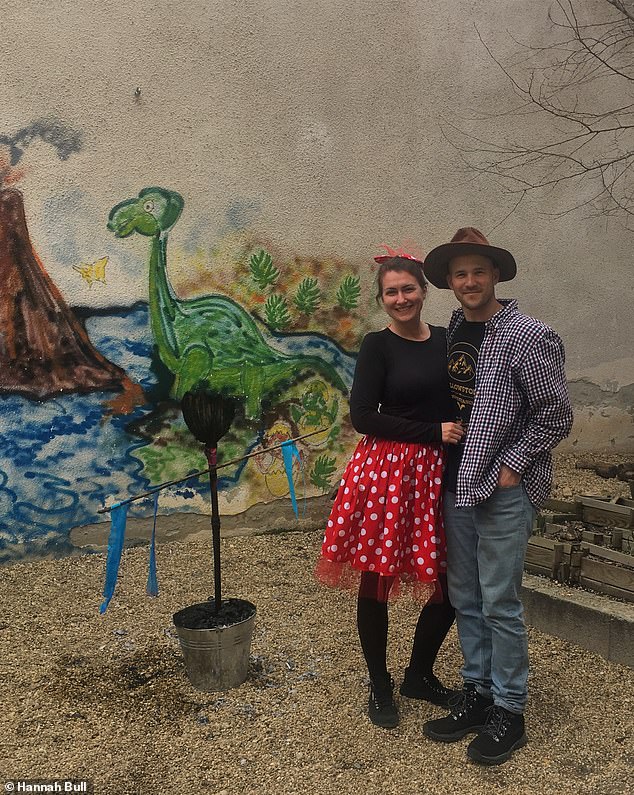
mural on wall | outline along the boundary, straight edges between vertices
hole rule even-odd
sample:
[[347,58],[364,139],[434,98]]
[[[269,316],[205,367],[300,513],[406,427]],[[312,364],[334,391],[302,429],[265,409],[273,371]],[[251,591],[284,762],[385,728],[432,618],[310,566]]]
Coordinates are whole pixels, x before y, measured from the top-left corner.
[[[355,434],[349,426],[347,395],[354,371],[355,351],[366,328],[366,313],[358,308],[368,301],[358,275],[345,261],[296,258],[288,264],[275,256],[274,247],[244,228],[220,238],[210,253],[167,246],[185,206],[178,192],[153,186],[113,207],[106,225],[116,238],[147,237],[147,279],[147,300],[129,304],[122,285],[121,305],[116,308],[70,308],[37,257],[30,242],[21,194],[10,185],[16,179],[20,152],[35,135],[53,145],[62,160],[80,148],[80,137],[51,121],[0,140],[9,150],[1,164],[0,217],[0,264],[6,285],[0,309],[0,508],[0,562],[38,554],[71,553],[70,529],[101,520],[96,511],[115,497],[122,498],[205,466],[204,458],[182,421],[177,401],[187,390],[204,385],[238,398],[241,407],[230,433],[223,441],[222,452],[225,461],[305,433],[328,428],[299,444],[303,463],[293,462],[300,496],[327,492],[347,457]],[[219,482],[223,509],[236,514],[256,503],[289,495],[281,450],[226,468]],[[206,510],[206,483],[193,480],[162,495],[161,510]],[[111,256],[85,256],[71,269],[88,288],[105,284]],[[137,504],[137,515],[146,515],[151,507]]]
[[[236,302],[223,295],[208,295],[186,300],[177,298],[167,275],[167,246],[169,232],[179,218],[183,208],[183,199],[178,193],[157,188],[145,188],[137,198],[120,203],[111,211],[108,226],[119,237],[127,237],[135,232],[150,238],[149,263],[149,308],[153,335],[161,361],[174,376],[172,395],[179,400],[186,392],[203,386],[244,400],[247,419],[254,419],[260,416],[263,400],[310,371],[319,373],[344,392],[346,387],[336,370],[318,357],[301,353],[286,355],[267,343],[251,315]],[[290,321],[284,298],[272,295],[264,305],[270,327],[281,328]]]
[[[324,280],[340,279],[334,289],[335,304],[321,310],[336,326],[358,306],[361,289],[357,274],[326,273],[316,262],[311,270],[319,275],[306,276],[299,268],[283,275],[268,251],[256,249],[236,260],[229,284],[224,273],[222,286],[210,285],[214,291],[189,298],[178,297],[168,275],[168,237],[183,211],[184,201],[178,193],[153,186],[112,208],[108,225],[117,237],[126,238],[136,232],[148,238],[149,314],[156,355],[171,377],[168,397],[177,400],[186,392],[202,385],[241,400],[242,412],[223,441],[222,451],[225,461],[325,427],[330,430],[306,440],[303,445],[304,478],[315,493],[328,490],[337,465],[335,457],[313,452],[336,443],[341,435],[347,404],[346,396],[354,370],[354,358],[326,333],[301,333],[313,323],[322,303]],[[174,478],[187,460],[190,468],[205,468],[200,450],[193,445],[176,407],[167,400],[136,428],[147,437],[148,445],[135,451],[152,483]],[[242,464],[222,478],[225,488],[239,482],[252,503],[289,494],[280,450]],[[340,453],[346,448],[344,439],[339,443]],[[196,287],[204,290],[204,276]],[[352,325],[349,321],[343,328],[350,333]],[[223,292],[231,288],[234,299]]]

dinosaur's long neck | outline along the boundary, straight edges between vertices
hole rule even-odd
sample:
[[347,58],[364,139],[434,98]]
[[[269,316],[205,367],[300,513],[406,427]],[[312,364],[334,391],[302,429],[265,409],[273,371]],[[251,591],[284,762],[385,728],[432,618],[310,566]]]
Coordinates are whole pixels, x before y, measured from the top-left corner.
[[149,290],[151,327],[162,361],[171,369],[175,366],[178,360],[178,352],[173,323],[176,314],[178,300],[167,277],[166,264],[167,232],[152,238],[150,259]]

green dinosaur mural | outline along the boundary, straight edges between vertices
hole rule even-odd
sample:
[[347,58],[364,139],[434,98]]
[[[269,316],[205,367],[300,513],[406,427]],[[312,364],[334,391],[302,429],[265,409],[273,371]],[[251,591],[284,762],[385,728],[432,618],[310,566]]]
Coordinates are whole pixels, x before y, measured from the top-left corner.
[[[151,328],[161,361],[174,374],[173,395],[177,399],[200,384],[245,400],[245,416],[252,420],[260,418],[263,399],[278,395],[288,386],[312,374],[318,374],[340,391],[346,392],[346,385],[332,365],[315,356],[298,354],[292,355],[279,352],[267,342],[265,334],[250,313],[235,301],[221,294],[210,294],[188,299],[180,299],[176,294],[167,275],[167,247],[169,233],[183,212],[184,200],[178,193],[158,187],[147,187],[137,197],[121,202],[111,210],[107,226],[117,237],[125,238],[136,232],[150,239],[149,262],[149,304]],[[276,318],[283,323],[286,319],[278,306]],[[258,263],[271,276],[270,263]]]

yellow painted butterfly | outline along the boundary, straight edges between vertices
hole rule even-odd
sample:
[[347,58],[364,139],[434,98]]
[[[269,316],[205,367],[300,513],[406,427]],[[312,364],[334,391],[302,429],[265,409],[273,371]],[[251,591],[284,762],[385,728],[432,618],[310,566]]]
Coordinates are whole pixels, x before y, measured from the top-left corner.
[[92,282],[99,282],[106,284],[105,272],[108,261],[108,257],[103,257],[90,264],[82,263],[79,265],[73,265],[73,270],[79,273],[82,279],[87,282],[89,287],[92,287]]

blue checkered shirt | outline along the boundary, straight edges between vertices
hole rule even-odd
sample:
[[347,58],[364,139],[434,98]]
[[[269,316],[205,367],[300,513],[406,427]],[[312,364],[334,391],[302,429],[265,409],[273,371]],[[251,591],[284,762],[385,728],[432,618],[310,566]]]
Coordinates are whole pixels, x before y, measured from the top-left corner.
[[[503,463],[522,476],[522,481],[533,506],[537,509],[549,495],[552,482],[552,463],[550,451],[570,432],[573,417],[564,369],[565,356],[561,338],[544,323],[520,313],[515,300],[497,299],[504,306],[485,323],[485,332],[477,363],[475,395],[458,476],[456,499],[456,507],[471,507],[488,499],[496,488],[500,468]],[[457,327],[464,319],[462,308],[453,312],[448,331],[449,346]]]

